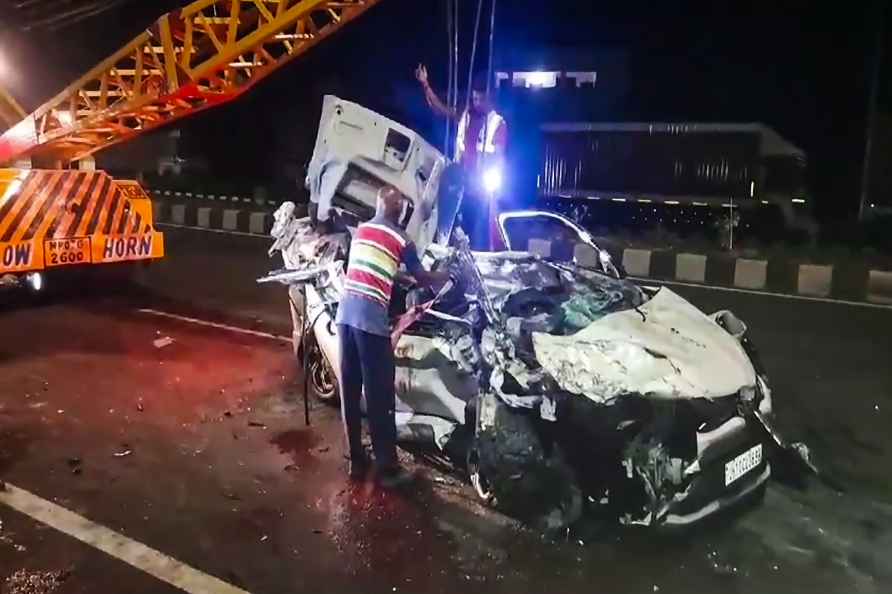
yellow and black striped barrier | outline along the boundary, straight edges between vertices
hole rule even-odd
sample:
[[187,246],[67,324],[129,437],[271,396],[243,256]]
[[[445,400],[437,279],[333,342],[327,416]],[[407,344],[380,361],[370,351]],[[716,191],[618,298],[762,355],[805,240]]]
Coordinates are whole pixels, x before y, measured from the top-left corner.
[[96,264],[161,258],[164,254],[163,235],[155,230],[151,202],[139,184],[133,181],[115,180],[101,171],[0,169],[0,274],[31,272],[59,266]]

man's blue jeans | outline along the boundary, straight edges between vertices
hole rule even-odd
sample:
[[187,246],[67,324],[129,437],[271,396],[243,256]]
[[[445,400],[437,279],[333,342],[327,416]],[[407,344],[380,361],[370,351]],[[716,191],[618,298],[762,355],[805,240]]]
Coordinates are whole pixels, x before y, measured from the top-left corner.
[[375,459],[380,468],[391,468],[397,466],[396,449],[395,403],[395,378],[394,355],[389,336],[381,336],[368,333],[345,324],[339,324],[340,351],[341,399],[342,414],[350,457],[354,460],[362,460],[364,455],[361,440],[361,417],[360,400],[364,389],[366,398],[368,419]]

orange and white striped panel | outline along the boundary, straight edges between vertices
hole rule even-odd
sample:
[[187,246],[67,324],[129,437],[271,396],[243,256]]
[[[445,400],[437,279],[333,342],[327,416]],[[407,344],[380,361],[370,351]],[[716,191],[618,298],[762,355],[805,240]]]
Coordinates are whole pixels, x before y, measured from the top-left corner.
[[[19,272],[57,265],[153,258],[163,256],[163,238],[154,230],[151,217],[151,205],[136,182],[117,182],[102,171],[0,169],[0,273]],[[152,244],[147,254],[143,248],[136,253],[125,252],[125,257],[104,258],[106,242],[123,240],[128,245],[145,246],[149,236]],[[81,240],[73,244],[64,241],[73,239]],[[99,260],[94,259],[93,254],[100,254]],[[66,253],[58,249],[75,250]],[[101,242],[102,247],[90,245]],[[59,259],[64,253],[64,262]]]

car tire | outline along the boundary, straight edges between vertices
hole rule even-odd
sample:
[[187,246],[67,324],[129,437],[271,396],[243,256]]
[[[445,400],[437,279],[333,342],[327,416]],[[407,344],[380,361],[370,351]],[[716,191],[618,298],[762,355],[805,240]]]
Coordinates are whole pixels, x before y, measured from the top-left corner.
[[[492,412],[486,428],[478,427],[467,456],[467,470],[471,485],[477,496],[482,502],[545,531],[561,529],[575,522],[581,516],[583,507],[583,493],[557,442],[544,443],[536,426],[537,419],[523,411],[512,409],[490,394],[481,398],[490,399],[485,407]],[[479,402],[465,413],[476,417],[482,406]]]

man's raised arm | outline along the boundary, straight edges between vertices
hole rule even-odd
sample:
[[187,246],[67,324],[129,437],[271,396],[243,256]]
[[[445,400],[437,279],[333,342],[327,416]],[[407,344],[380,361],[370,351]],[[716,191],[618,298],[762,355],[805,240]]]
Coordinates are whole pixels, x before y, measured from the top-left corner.
[[425,65],[419,64],[415,73],[417,79],[421,85],[425,95],[426,101],[433,111],[443,116],[453,120],[458,120],[460,116],[457,112],[445,104],[436,94],[429,84],[428,73]]

